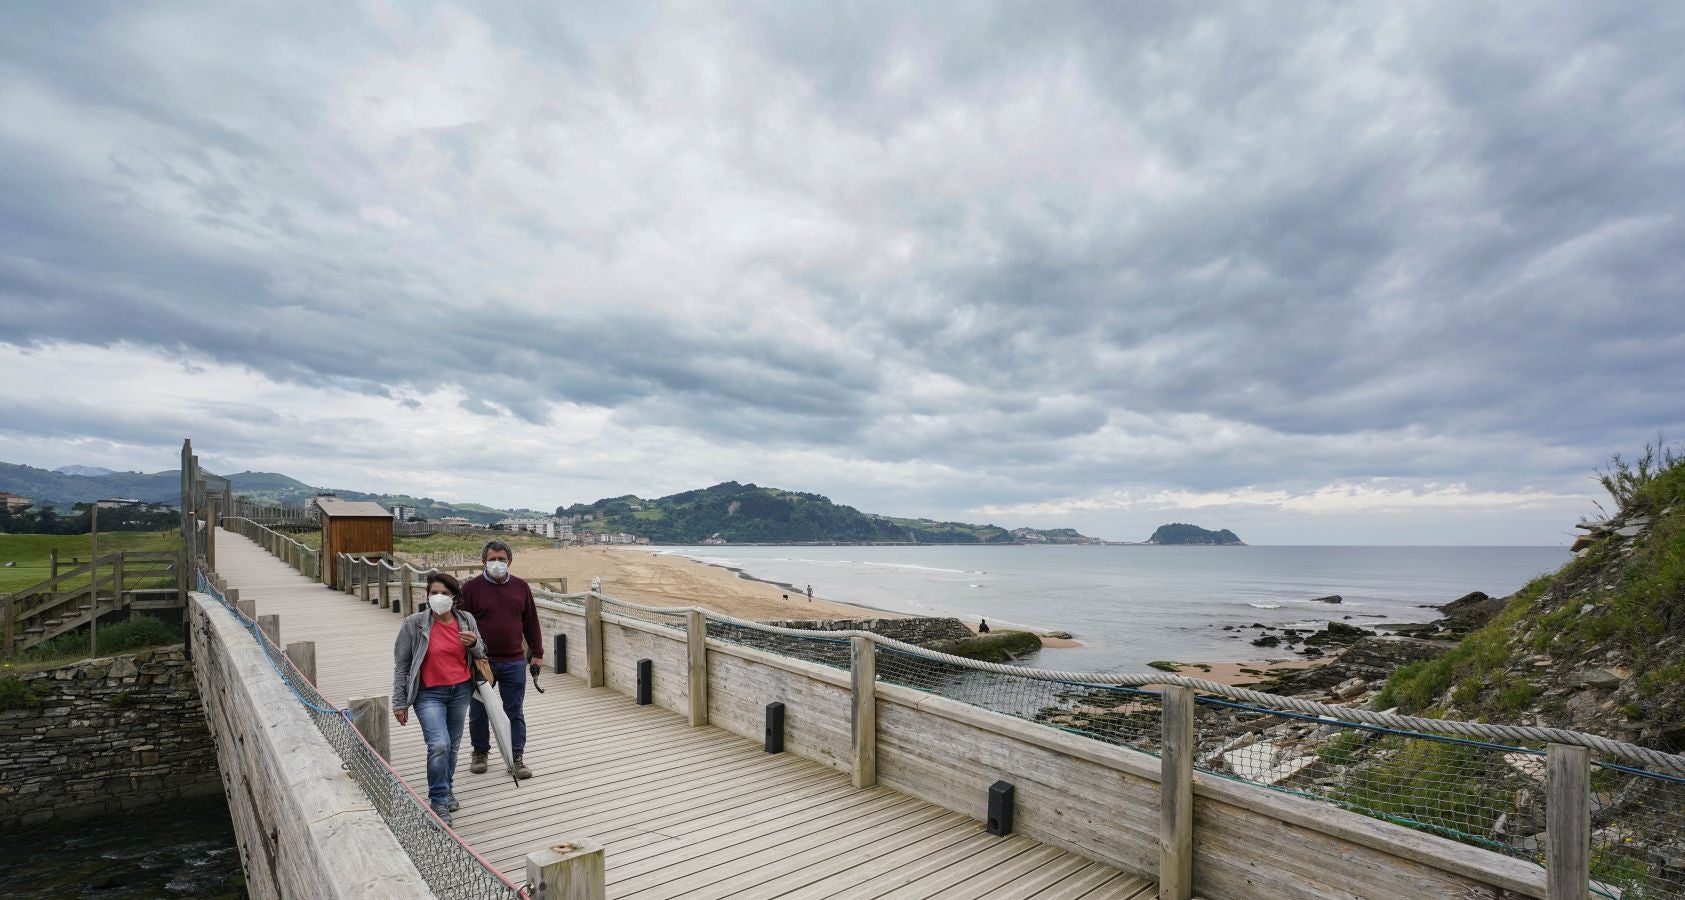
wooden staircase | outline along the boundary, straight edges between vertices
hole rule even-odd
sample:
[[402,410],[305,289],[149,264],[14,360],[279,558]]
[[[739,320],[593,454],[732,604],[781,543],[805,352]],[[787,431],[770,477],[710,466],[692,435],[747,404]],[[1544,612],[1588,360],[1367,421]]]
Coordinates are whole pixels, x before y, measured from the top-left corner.
[[0,621],[4,622],[0,640],[0,655],[11,656],[88,624],[98,618],[122,609],[157,609],[180,608],[185,596],[187,575],[184,554],[179,551],[153,552],[118,551],[105,555],[35,585],[0,598]]

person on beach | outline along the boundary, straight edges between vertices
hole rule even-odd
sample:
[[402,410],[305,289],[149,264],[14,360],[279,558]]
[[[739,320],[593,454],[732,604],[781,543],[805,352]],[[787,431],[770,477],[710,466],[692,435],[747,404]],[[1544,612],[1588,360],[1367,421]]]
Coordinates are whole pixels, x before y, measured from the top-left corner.
[[394,646],[394,682],[391,699],[394,716],[401,726],[408,724],[410,708],[414,708],[427,748],[428,799],[434,811],[447,826],[452,824],[451,813],[460,807],[453,793],[453,782],[463,725],[473,687],[471,658],[484,658],[483,644],[474,616],[455,607],[461,592],[456,579],[445,573],[430,573],[426,580],[427,608],[406,618],[401,624]]
[[990,633],[990,628],[985,619],[980,619],[980,623],[977,630],[979,634]]
[[812,602],[813,596],[813,590],[811,585],[806,585],[806,594],[809,602]]
[[[543,642],[533,595],[528,583],[509,572],[513,551],[504,541],[490,540],[482,550],[483,571],[461,586],[461,608],[474,616],[484,637],[484,647],[509,724],[514,764],[511,773],[517,780],[533,777],[523,760],[527,729],[523,710],[527,681],[528,661],[542,663]],[[485,707],[476,696],[469,702],[469,727],[472,746],[470,773],[486,773],[491,740]]]

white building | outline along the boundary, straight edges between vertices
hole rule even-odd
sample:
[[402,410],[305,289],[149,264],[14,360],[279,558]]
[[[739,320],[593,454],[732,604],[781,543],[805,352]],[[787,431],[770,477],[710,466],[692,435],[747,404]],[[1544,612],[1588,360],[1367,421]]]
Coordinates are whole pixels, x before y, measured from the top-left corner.
[[397,521],[408,521],[413,519],[417,512],[417,508],[412,506],[407,506],[395,505],[391,507],[392,517]]
[[553,539],[557,538],[561,534],[560,530],[566,528],[571,533],[571,526],[562,525],[555,517],[539,517],[537,518],[507,518],[497,523],[498,527],[506,530],[530,533]]

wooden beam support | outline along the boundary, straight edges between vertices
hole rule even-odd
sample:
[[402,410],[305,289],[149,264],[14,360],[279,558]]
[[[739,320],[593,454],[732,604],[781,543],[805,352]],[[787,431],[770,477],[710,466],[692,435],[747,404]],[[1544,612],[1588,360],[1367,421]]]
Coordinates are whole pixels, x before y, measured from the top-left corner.
[[281,647],[280,634],[280,616],[275,614],[257,616],[257,623],[259,628],[267,638],[269,642],[277,647]]
[[605,896],[605,859],[603,846],[594,842],[581,839],[567,839],[528,854],[526,858],[526,881],[532,892],[533,900],[602,900]]
[[286,655],[296,669],[312,684],[316,684],[316,665],[315,642],[311,641],[302,641],[287,644],[285,648]]
[[1162,746],[1160,788],[1161,802],[1159,847],[1159,897],[1163,900],[1190,900],[1193,896],[1193,776],[1195,744],[1194,716],[1195,712],[1194,692],[1186,687],[1164,686],[1162,696]]
[[858,636],[851,638],[851,732],[853,746],[853,765],[850,779],[856,788],[874,787],[877,783],[876,724],[877,720],[876,697],[876,664],[875,645],[869,638]]
[[585,600],[585,629],[587,664],[587,683],[589,687],[602,687],[606,684],[603,638],[603,629],[600,594],[592,593]]
[[690,727],[700,727],[708,724],[708,673],[706,639],[707,635],[707,625],[705,615],[699,610],[689,610],[687,615],[688,701],[688,716]]
[[381,757],[390,760],[389,720],[390,714],[389,697],[385,695],[371,697],[361,697],[351,698],[348,703],[349,714],[352,724]]
[[1589,900],[1590,809],[1588,752],[1586,748],[1552,743],[1547,749],[1546,858],[1548,900]]

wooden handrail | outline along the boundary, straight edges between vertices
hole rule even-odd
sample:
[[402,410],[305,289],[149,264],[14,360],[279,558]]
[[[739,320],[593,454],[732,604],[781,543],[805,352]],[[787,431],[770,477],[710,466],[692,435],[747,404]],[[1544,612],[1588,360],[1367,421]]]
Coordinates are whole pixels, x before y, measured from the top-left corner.
[[95,560],[30,587],[5,595],[10,599],[19,598],[48,591],[61,583],[81,575],[86,575],[95,568],[101,566],[110,566],[124,551],[114,551]]

